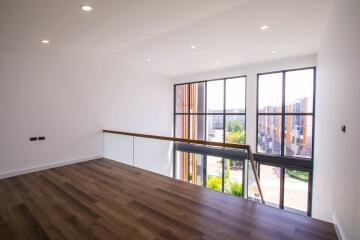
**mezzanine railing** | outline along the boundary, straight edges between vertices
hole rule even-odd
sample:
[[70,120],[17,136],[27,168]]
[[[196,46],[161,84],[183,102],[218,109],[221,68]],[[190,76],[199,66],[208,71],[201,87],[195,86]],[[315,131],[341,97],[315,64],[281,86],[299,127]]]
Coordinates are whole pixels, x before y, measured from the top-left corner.
[[[150,153],[147,156],[147,152],[154,152],[156,154],[160,153],[156,146],[150,142],[146,148],[143,140],[148,139],[166,141],[172,144],[170,148],[174,156],[175,151],[191,152],[200,154],[209,155],[226,158],[231,158],[237,160],[248,160],[249,164],[249,171],[242,171],[249,176],[249,173],[253,174],[255,183],[260,201],[265,204],[264,199],[260,184],[257,168],[258,165],[255,160],[253,154],[249,145],[234,144],[197,140],[178,138],[145,134],[108,130],[102,130],[106,134],[123,136],[123,139],[116,143],[117,139],[105,139],[105,143],[111,146],[105,146],[105,155],[110,158],[118,153],[119,143],[123,149],[124,148],[118,156],[127,163],[136,167],[147,168],[146,166],[150,166],[150,171],[158,172],[154,166],[150,163],[144,163],[145,159],[152,154]],[[175,164],[173,164],[173,176],[175,179]],[[170,155],[168,150],[165,154]],[[247,194],[242,195],[247,197]]]

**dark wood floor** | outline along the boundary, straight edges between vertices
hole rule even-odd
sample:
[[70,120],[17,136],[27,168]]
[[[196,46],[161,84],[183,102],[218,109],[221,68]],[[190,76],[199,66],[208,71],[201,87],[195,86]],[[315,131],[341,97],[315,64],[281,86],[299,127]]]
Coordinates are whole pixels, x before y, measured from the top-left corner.
[[212,191],[201,187],[186,183],[128,166],[107,159],[100,159],[91,161],[1,180],[0,181],[0,239],[77,239],[101,239],[105,240],[118,239],[227,239],[336,239],[336,235],[332,224],[297,215]]

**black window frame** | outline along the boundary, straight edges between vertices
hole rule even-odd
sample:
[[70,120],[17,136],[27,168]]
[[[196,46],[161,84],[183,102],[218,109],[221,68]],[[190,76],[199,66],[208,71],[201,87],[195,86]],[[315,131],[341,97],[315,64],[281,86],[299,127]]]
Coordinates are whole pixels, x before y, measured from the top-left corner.
[[[280,180],[280,199],[279,208],[284,209],[285,173],[286,169],[296,170],[308,172],[309,176],[308,187],[308,191],[307,210],[306,215],[311,216],[312,212],[312,194],[313,172],[314,153],[315,135],[315,121],[316,111],[315,107],[316,99],[316,66],[311,67],[307,67],[260,73],[257,74],[257,92],[256,115],[256,153],[254,156],[258,163],[258,174],[261,179],[260,172],[261,165],[266,165],[280,167],[281,171]],[[286,101],[285,95],[286,87],[286,73],[289,72],[305,70],[308,70],[313,69],[313,108],[311,113],[288,113],[285,111]],[[312,150],[310,158],[306,158],[290,156],[285,156],[284,143],[285,145],[285,120],[286,116],[312,116]],[[282,73],[282,113],[259,113],[259,79],[260,75],[273,74],[276,73]],[[259,116],[281,116],[281,155],[261,153],[258,152],[258,138]]]
[[[187,139],[190,139],[190,121],[192,115],[203,116],[205,117],[204,122],[205,120],[204,135],[205,135],[204,140],[206,141],[208,140],[207,131],[207,124],[208,116],[223,116],[223,139],[222,143],[226,143],[226,116],[244,116],[245,121],[244,124],[244,131],[245,135],[244,140],[244,144],[246,144],[246,114],[247,92],[247,75],[239,75],[241,76],[226,77],[207,80],[196,81],[180,83],[174,84],[174,95],[173,126],[173,136],[176,137],[176,116],[183,115],[187,115]],[[235,79],[238,78],[245,78],[245,87],[244,98],[245,108],[243,112],[235,113],[226,113],[226,80],[231,79]],[[223,81],[223,113],[208,113],[207,104],[207,86],[208,82],[219,81]],[[204,113],[190,113],[190,84],[205,83],[205,109]],[[181,85],[187,85],[188,97],[188,105],[186,113],[176,113],[176,87]],[[222,158],[222,192],[225,193],[225,160],[226,159]],[[174,151],[173,160],[173,176],[176,177],[176,151]],[[206,172],[207,156],[204,154],[205,174]],[[243,174],[242,180],[242,184],[246,183],[245,182],[245,174]],[[207,185],[207,176],[204,181],[203,186],[206,187]],[[244,172],[244,161],[242,161],[243,170]],[[188,161],[190,161],[190,157],[188,157]]]

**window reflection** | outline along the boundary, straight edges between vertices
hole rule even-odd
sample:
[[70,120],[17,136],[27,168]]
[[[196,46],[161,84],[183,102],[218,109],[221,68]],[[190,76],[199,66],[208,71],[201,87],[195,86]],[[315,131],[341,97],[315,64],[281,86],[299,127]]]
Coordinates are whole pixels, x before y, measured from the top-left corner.
[[257,151],[261,153],[273,154],[280,155],[281,153],[281,144],[282,120],[280,115],[259,115],[258,118],[258,147]]
[[224,174],[224,192],[231,195],[236,196],[242,196],[243,194],[243,161],[237,160],[235,160],[225,159]]
[[281,113],[282,111],[282,73],[275,73],[269,74],[259,75],[258,86],[258,113]]
[[285,100],[285,105],[286,113],[311,113],[313,110],[313,100],[314,78],[314,69],[308,69],[306,70],[302,70],[286,72],[285,79],[286,79]]
[[188,105],[189,107],[188,99],[189,93],[188,88],[188,84],[185,84],[181,85],[177,85],[175,88],[175,99],[176,103],[175,104],[175,109],[176,113],[187,113],[188,111]]
[[285,119],[285,139],[284,151],[286,156],[290,156],[307,158],[311,158],[312,154],[312,131],[313,125],[312,116],[288,115],[287,115]]
[[205,113],[205,82],[200,82],[202,83],[194,83],[190,84],[190,113]]
[[281,169],[277,167],[265,165],[261,165],[260,168],[260,186],[261,186],[266,204],[276,207],[279,207],[280,201],[280,181]]
[[207,84],[207,113],[223,113],[224,111],[224,80],[219,80],[217,81],[208,81]]
[[245,76],[240,78],[236,78],[226,79],[226,113],[244,113],[245,111],[245,97],[238,93],[245,93],[245,85],[246,80]]
[[225,139],[226,143],[241,144],[245,144],[245,115],[228,115],[226,116],[226,120]]
[[284,195],[284,209],[294,212],[306,215],[308,204],[308,188],[309,174],[308,172],[286,169],[285,172]]
[[207,175],[207,184],[206,186],[211,189],[217,191],[222,191],[222,163],[223,159],[218,157],[208,156],[207,157],[207,163],[206,167]]
[[207,140],[210,141],[218,142],[222,142],[224,141],[223,136],[224,138],[224,134],[223,115],[208,115],[207,118]]

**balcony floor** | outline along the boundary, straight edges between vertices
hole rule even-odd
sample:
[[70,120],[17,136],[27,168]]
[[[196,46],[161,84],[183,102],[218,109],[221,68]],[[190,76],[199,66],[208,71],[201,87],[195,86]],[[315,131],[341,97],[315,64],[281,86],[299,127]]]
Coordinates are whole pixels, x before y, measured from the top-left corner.
[[194,185],[176,180],[106,159],[99,159],[1,180],[0,181],[0,239],[7,239],[105,239],[137,239],[258,239],[337,239],[333,224],[287,212],[242,199],[230,196]]

